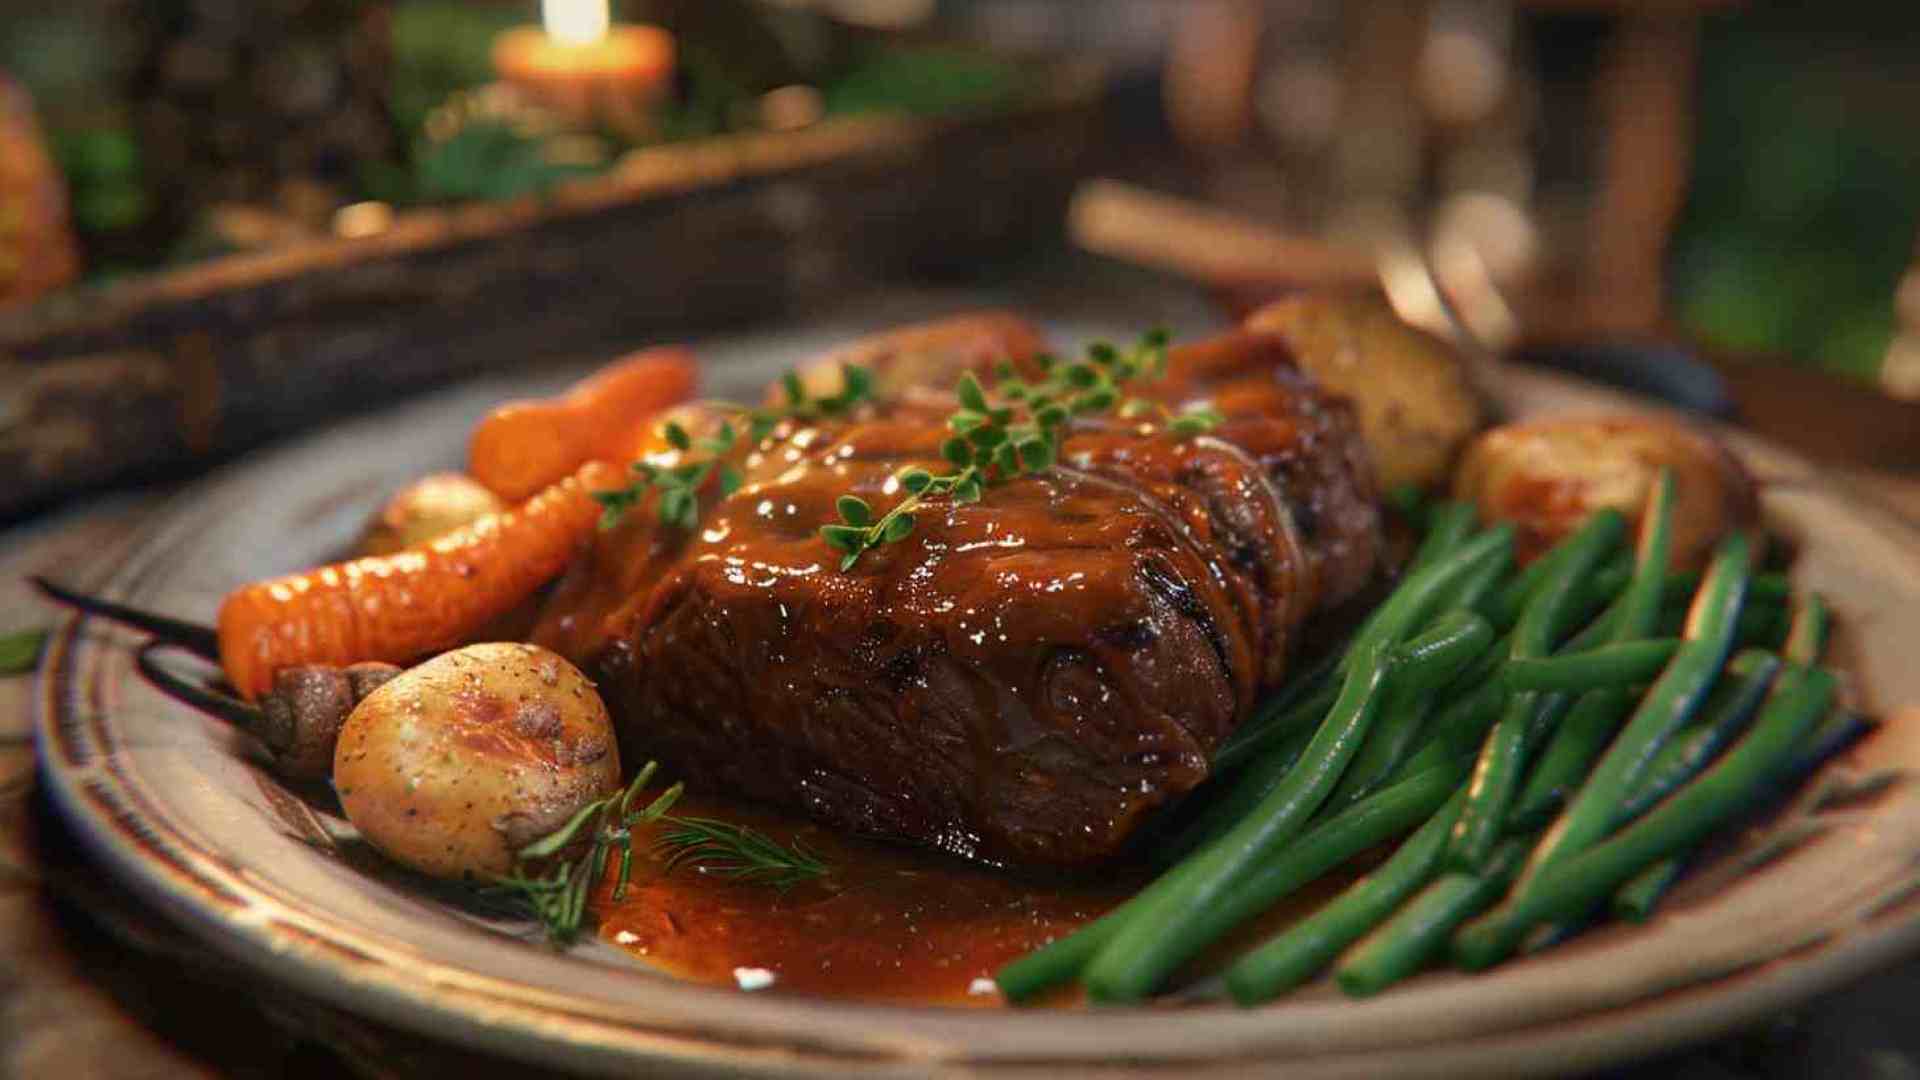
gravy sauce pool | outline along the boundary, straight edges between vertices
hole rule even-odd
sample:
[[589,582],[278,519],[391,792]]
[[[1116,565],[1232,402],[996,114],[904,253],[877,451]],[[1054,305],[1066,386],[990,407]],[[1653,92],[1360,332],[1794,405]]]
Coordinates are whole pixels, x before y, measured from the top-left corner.
[[[611,878],[597,892],[593,905],[601,938],[664,973],[702,983],[882,1002],[976,1007],[1005,1005],[991,977],[1005,963],[1078,928],[1126,900],[1152,877],[1143,867],[1125,867],[1087,879],[1048,878],[968,864],[928,851],[860,840],[765,810],[689,795],[674,806],[676,815],[718,818],[753,828],[783,845],[799,844],[830,866],[828,876],[785,890],[740,882],[684,864],[668,873],[653,852],[655,834],[636,833],[633,878],[621,902],[611,900]],[[1232,938],[1188,976],[1220,966],[1221,960],[1309,912],[1352,879],[1336,872]],[[1080,1001],[1076,990],[1042,1003],[1069,1006]]]

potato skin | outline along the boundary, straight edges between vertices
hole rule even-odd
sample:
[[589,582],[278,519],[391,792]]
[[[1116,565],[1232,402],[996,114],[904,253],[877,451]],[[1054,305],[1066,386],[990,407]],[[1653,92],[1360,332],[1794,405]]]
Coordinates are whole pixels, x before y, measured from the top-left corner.
[[370,522],[359,546],[360,555],[386,555],[432,540],[485,516],[508,508],[501,499],[474,479],[462,473],[440,472],[416,480],[397,491],[382,507]]
[[1731,529],[1752,527],[1758,520],[1758,496],[1752,479],[1734,455],[1708,433],[1651,415],[1609,415],[1550,419],[1502,426],[1486,432],[1467,449],[1455,477],[1454,496],[1475,503],[1484,522],[1513,522],[1517,527],[1517,552],[1523,561],[1536,556],[1573,530],[1593,510],[1608,506],[1623,510],[1636,525],[1661,467],[1672,466],[1676,480],[1671,560],[1675,568],[1697,568],[1706,562],[1716,542]]
[[592,683],[560,656],[535,645],[487,642],[463,647],[414,667],[374,690],[355,708],[342,729],[334,757],[333,781],[347,816],[366,839],[398,862],[438,878],[482,878],[509,872],[515,850],[557,828],[585,804],[619,789],[620,765],[610,719]]
[[1281,299],[1251,314],[1244,324],[1247,330],[1275,334],[1285,339],[1300,363],[1321,385],[1354,401],[1382,491],[1410,484],[1426,490],[1443,485],[1459,450],[1485,422],[1481,404],[1471,385],[1463,358],[1447,343],[1401,321],[1384,300],[1366,293],[1312,292]]

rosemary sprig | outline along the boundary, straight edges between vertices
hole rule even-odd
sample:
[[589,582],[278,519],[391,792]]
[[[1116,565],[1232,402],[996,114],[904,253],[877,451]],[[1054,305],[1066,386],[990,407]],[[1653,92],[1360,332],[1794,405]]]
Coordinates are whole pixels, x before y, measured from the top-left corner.
[[[872,395],[872,373],[856,365],[843,365],[841,390],[829,396],[810,397],[798,375],[790,370],[781,379],[786,401],[780,406],[751,408],[736,405],[745,428],[744,436],[732,420],[723,420],[713,435],[695,440],[681,424],[670,420],[661,427],[663,437],[684,459],[670,468],[642,460],[631,465],[635,480],[624,488],[594,493],[593,497],[604,507],[598,527],[610,530],[653,489],[659,492],[657,511],[662,524],[688,530],[696,529],[699,519],[699,491],[714,477],[722,498],[734,493],[744,480],[740,472],[727,458],[739,447],[757,445],[766,439],[780,422],[787,419],[811,420],[843,416]],[[707,456],[699,458],[685,457],[698,449]]]
[[669,827],[659,835],[655,849],[669,872],[682,865],[694,865],[706,872],[742,881],[769,885],[783,890],[828,873],[828,865],[797,842],[785,847],[749,827],[709,818],[668,816],[665,821]]
[[[622,792],[586,805],[556,831],[518,850],[514,872],[493,881],[493,888],[523,903],[542,925],[550,943],[559,948],[575,941],[584,922],[587,901],[616,852],[620,863],[612,899],[620,901],[630,880],[633,829],[663,817],[682,793],[682,784],[674,784],[641,809],[634,806],[658,767],[650,760]],[[585,851],[573,859],[561,857],[587,836]]]
[[0,676],[25,674],[34,670],[48,635],[45,629],[30,629],[0,636]]
[[1032,383],[1018,379],[1011,363],[998,365],[992,391],[970,372],[962,376],[955,390],[961,407],[947,418],[950,434],[940,452],[953,470],[938,476],[918,466],[903,470],[897,478],[906,497],[878,517],[866,501],[854,495],[842,495],[835,504],[841,521],[820,528],[822,539],[843,554],[839,568],[850,570],[866,551],[907,538],[915,527],[914,512],[932,498],[944,496],[960,504],[980,501],[986,488],[1052,468],[1058,457],[1069,418],[1117,411],[1126,418],[1157,416],[1175,436],[1200,435],[1225,419],[1209,406],[1197,406],[1175,414],[1155,401],[1123,395],[1127,383],[1165,375],[1169,337],[1164,330],[1149,331],[1133,348],[1123,351],[1103,342],[1090,345],[1086,360],[1065,364],[1048,355],[1037,358],[1044,377]]

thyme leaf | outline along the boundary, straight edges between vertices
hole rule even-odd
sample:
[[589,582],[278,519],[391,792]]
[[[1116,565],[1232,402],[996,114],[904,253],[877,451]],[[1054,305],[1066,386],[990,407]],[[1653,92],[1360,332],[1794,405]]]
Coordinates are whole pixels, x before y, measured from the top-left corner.
[[1123,395],[1125,385],[1144,378],[1160,378],[1166,371],[1169,334],[1156,328],[1126,351],[1106,343],[1090,344],[1085,360],[1067,363],[1047,354],[1036,358],[1044,377],[1034,382],[1021,381],[1010,362],[997,365],[991,388],[971,372],[962,375],[954,390],[959,407],[946,419],[950,435],[940,447],[941,458],[954,470],[938,476],[921,467],[908,468],[896,476],[905,498],[881,515],[859,497],[848,495],[836,500],[840,521],[820,527],[821,539],[842,554],[840,569],[849,571],[866,551],[905,539],[914,530],[914,512],[932,498],[945,497],[962,504],[980,501],[987,488],[1052,468],[1058,460],[1066,426],[1070,418],[1117,411],[1124,418],[1155,417],[1175,436],[1188,437],[1212,430],[1225,418],[1209,405],[1192,406],[1176,414],[1155,401]]
[[[781,378],[786,403],[778,407],[738,408],[745,425],[744,435],[731,419],[723,419],[713,434],[695,439],[679,422],[667,421],[661,428],[662,438],[681,456],[681,463],[669,468],[644,460],[631,464],[633,480],[625,487],[592,493],[602,508],[599,529],[612,529],[651,493],[656,494],[656,511],[661,524],[690,531],[699,526],[701,490],[712,480],[723,498],[738,490],[745,478],[731,459],[735,451],[760,444],[786,419],[812,420],[842,416],[872,396],[872,374],[860,366],[846,365],[841,368],[842,388],[830,396],[810,397],[797,373],[789,371]],[[705,457],[689,456],[697,451]]]

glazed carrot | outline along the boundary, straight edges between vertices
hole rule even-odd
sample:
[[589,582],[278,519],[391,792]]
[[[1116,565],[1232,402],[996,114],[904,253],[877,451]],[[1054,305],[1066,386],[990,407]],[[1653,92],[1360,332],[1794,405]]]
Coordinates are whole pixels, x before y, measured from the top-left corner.
[[519,502],[555,483],[589,460],[624,462],[638,424],[658,411],[690,398],[697,382],[697,366],[691,351],[676,346],[639,351],[614,363],[555,398],[510,402],[497,407],[477,426],[470,441],[468,472],[479,482],[508,502]]
[[371,556],[252,584],[230,594],[221,605],[217,628],[221,663],[231,683],[250,702],[272,688],[275,671],[298,664],[347,664],[372,660],[401,664],[464,643],[525,600],[563,568],[594,530],[603,509],[590,492],[620,486],[623,474],[609,463],[591,462],[518,507],[486,517],[429,542],[388,555]]

